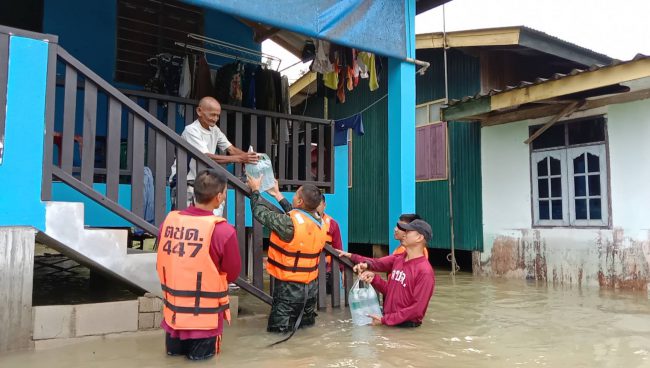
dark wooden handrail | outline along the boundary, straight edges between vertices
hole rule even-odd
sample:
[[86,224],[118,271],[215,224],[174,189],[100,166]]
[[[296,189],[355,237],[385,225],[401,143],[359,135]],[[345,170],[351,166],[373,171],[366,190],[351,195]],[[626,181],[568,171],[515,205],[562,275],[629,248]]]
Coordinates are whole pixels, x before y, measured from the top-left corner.
[[100,77],[95,73],[84,65],[62,48],[58,47],[58,55],[71,66],[98,85],[112,97],[116,99],[127,107],[155,129],[157,133],[161,133],[167,140],[177,147],[181,147],[192,154],[194,159],[201,161],[201,163],[224,174],[230,183],[238,190],[250,197],[250,189],[240,180],[233,175],[227,170],[210,159],[196,148],[183,139],[143,108]]
[[[332,125],[334,121],[330,120],[303,116],[298,116],[269,111],[252,109],[233,105],[221,104],[223,110],[263,116],[265,116],[289,120],[298,120],[311,123],[325,125]],[[197,105],[199,101],[192,99],[188,99],[175,96],[162,95],[150,92],[144,91],[124,89],[120,89],[121,92],[128,96],[134,96],[178,103],[180,104]]]

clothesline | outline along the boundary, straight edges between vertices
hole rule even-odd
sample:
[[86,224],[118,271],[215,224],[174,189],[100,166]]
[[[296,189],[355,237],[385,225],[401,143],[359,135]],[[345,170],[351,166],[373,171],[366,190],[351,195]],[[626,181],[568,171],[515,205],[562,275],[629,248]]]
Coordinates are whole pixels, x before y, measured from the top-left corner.
[[385,95],[381,97],[360,111],[356,113],[349,115],[349,116],[337,119],[335,120],[342,120],[350,118],[356,115],[361,114],[366,111],[373,107],[375,105],[388,96],[388,94],[385,94]]

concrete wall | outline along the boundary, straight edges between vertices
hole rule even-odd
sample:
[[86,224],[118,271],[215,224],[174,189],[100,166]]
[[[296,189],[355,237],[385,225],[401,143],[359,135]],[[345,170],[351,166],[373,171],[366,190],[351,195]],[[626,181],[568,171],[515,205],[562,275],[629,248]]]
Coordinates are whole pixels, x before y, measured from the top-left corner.
[[32,344],[32,295],[35,231],[28,227],[18,227],[6,228],[0,227],[0,327],[0,352],[29,348]]
[[474,253],[474,273],[480,275],[535,279],[559,285],[588,285],[601,287],[646,290],[650,277],[650,192],[646,183],[650,180],[650,146],[646,143],[650,136],[650,99],[626,104],[615,105],[589,115],[606,112],[608,120],[607,127],[609,141],[611,228],[534,228],[532,224],[531,173],[529,147],[522,142],[528,137],[528,126],[541,123],[545,120],[525,121],[485,128],[481,131],[484,253]]

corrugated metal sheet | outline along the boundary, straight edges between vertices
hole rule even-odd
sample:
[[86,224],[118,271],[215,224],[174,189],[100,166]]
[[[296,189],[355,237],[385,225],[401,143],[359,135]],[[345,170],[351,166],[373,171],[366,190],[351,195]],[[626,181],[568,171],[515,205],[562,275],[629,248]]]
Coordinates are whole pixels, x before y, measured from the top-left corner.
[[[480,63],[478,57],[473,57],[456,50],[448,50],[447,56],[448,64],[448,73],[449,95],[451,99],[460,98],[476,93],[480,91]],[[423,49],[416,52],[417,58],[431,63],[429,70],[422,76],[416,76],[416,104],[420,104],[431,101],[441,99],[445,97],[444,81],[444,58],[443,51],[438,49]]]
[[448,180],[437,181],[421,182],[416,183],[416,211],[421,216],[431,225],[433,232],[433,237],[429,246],[433,248],[450,249],[451,239],[451,233],[449,207],[449,201]]
[[[349,242],[355,243],[378,244],[388,244],[388,233],[390,224],[388,218],[388,169],[387,164],[388,126],[388,99],[386,97],[363,113],[363,122],[366,133],[362,136],[353,135],[352,142],[353,151],[352,166],[352,187],[349,193]],[[328,108],[330,119],[338,119],[347,117],[362,110],[384,96],[387,92],[387,59],[382,59],[383,68],[379,76],[380,89],[370,93],[368,86],[368,80],[361,80],[358,86],[351,92],[346,92],[346,103],[342,104],[336,103],[335,99],[330,98]]]
[[539,77],[532,81],[522,81],[518,84],[513,86],[508,86],[503,89],[493,89],[484,93],[471,92],[460,96],[450,94],[450,100],[448,105],[451,106],[473,100],[477,100],[489,96],[493,96],[505,92],[513,90],[541,84],[580,74],[587,73],[619,65],[627,64],[636,61],[650,58],[650,56],[641,54],[637,54],[633,59],[626,61],[622,61],[616,60],[610,64],[606,65],[593,65],[586,69],[574,69],[570,72],[566,74],[562,73],[556,73],[549,77],[545,78]]
[[481,181],[480,124],[460,122],[449,122],[449,136],[452,143],[450,147],[450,161],[452,181],[452,196],[454,219],[455,249],[483,251],[482,202]]

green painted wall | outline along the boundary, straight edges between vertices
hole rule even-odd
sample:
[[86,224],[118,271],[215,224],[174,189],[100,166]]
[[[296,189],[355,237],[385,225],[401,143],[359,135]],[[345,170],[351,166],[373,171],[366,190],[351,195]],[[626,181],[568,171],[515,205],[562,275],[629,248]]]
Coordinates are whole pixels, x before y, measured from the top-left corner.
[[450,247],[451,241],[449,201],[448,180],[438,180],[440,181],[420,182],[416,184],[416,211],[421,216],[432,226],[433,236],[430,247],[446,249]]
[[455,240],[455,249],[483,251],[482,203],[481,188],[480,132],[480,125],[476,123],[456,122],[448,122],[449,139],[453,143],[450,147],[450,162],[452,182],[452,194]]
[[[454,214],[455,248],[465,250],[482,250],[480,155],[480,125],[451,122],[448,125],[448,136],[450,155],[449,175],[452,179],[452,198]],[[417,212],[431,224],[434,231],[434,238],[431,244],[431,248],[451,249],[451,223],[450,216],[449,183],[446,179],[440,181],[417,182],[416,187]],[[454,99],[476,94],[480,91],[480,66],[478,58],[472,57],[455,50],[448,50],[448,70],[449,98]],[[416,76],[417,104],[444,98],[444,57],[441,50],[426,49],[417,51],[417,58],[431,63],[431,67],[424,76]]]
[[388,129],[387,96],[387,60],[383,58],[382,63],[383,68],[379,75],[379,89],[373,92],[368,89],[368,80],[361,80],[359,84],[352,92],[346,91],[346,100],[344,104],[337,103],[335,98],[329,98],[328,110],[330,119],[341,119],[362,111],[381,98],[381,100],[363,113],[363,122],[366,133],[362,136],[352,135],[353,152],[352,157],[352,187],[349,193],[349,242],[356,243],[379,244],[388,244],[387,227],[390,226],[388,216],[388,179],[387,156]]
[[[365,136],[353,136],[352,179],[353,185],[350,191],[349,241],[353,243],[378,244],[388,244],[387,231],[397,219],[388,219],[387,116],[387,99],[385,98],[363,113]],[[454,220],[456,248],[467,250],[482,250],[480,155],[480,126],[471,124],[451,122],[448,130],[450,146],[451,174],[455,179],[452,187],[455,218]],[[451,241],[450,210],[448,180],[421,182],[416,184],[416,211],[432,225],[434,233],[431,248],[450,249]],[[460,98],[478,93],[480,89],[479,59],[451,49],[448,53],[450,98]],[[383,69],[380,75],[380,87],[377,91],[369,92],[367,81],[363,79],[354,91],[346,93],[346,104],[340,104],[333,98],[328,99],[329,119],[340,119],[359,112],[387,94],[386,72],[387,62],[383,59]],[[443,55],[440,50],[419,50],[416,58],[432,63],[425,75],[416,77],[416,104],[444,98],[444,78]],[[306,115],[322,116],[322,96],[308,99]],[[297,114],[303,114],[304,104],[292,111]],[[324,90],[321,84],[319,91]]]

